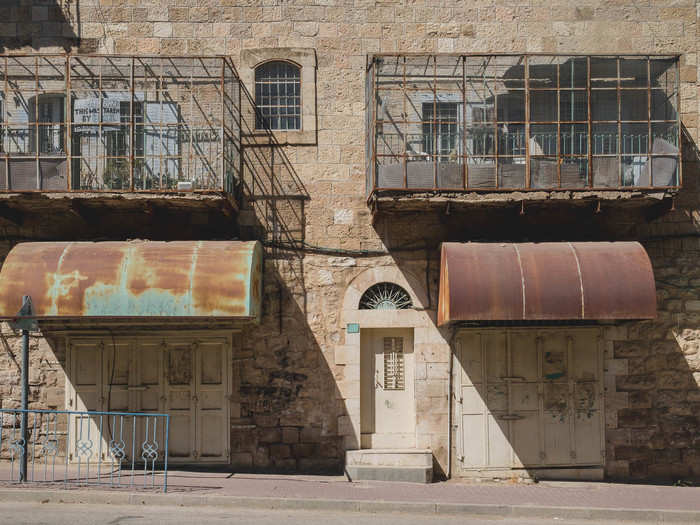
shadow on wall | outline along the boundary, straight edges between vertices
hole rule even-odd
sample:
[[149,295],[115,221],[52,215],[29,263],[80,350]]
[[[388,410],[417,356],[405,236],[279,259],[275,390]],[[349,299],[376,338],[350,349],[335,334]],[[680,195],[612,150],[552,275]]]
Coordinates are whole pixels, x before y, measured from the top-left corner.
[[[458,336],[463,350],[456,355],[461,377],[455,380],[455,391],[464,402],[453,423],[463,427],[454,437],[454,451],[455,460],[453,476],[460,477],[460,467],[508,469],[524,465],[530,476],[544,478],[557,468],[559,478],[575,475],[559,470],[565,466],[587,469],[603,465],[605,478],[614,481],[661,482],[700,481],[700,309],[697,299],[700,284],[699,239],[687,236],[682,243],[671,240],[642,241],[651,258],[657,281],[658,319],[647,321],[629,321],[601,326],[532,326],[472,328]],[[437,305],[439,257],[434,251],[425,268],[432,303]],[[410,264],[406,252],[395,261],[401,270],[416,273],[417,253]],[[592,478],[601,473],[587,470]]]
[[[612,362],[622,369],[614,378],[615,392],[607,398],[608,412],[606,434],[609,459],[608,475],[613,479],[678,481],[683,480],[700,480],[700,391],[696,378],[699,370],[697,337],[700,332],[700,319],[695,315],[671,314],[667,311],[660,311],[659,320],[632,324],[627,328],[626,339],[613,342]],[[659,286],[660,296],[679,296],[688,292],[677,289],[672,291],[666,286]]]
[[245,332],[242,352],[236,363],[240,377],[240,409],[237,418],[232,418],[231,451],[233,468],[238,471],[341,473],[344,457],[338,422],[345,413],[329,363],[333,362],[333,339],[340,335],[327,332],[324,327],[335,325],[322,318],[309,319],[307,311],[328,312],[333,310],[335,288],[321,295],[307,288],[303,264],[305,240],[305,203],[310,197],[287,156],[287,150],[279,145],[271,131],[261,140],[259,130],[255,130],[255,105],[245,86],[241,86],[242,174],[240,228],[242,238],[261,240],[265,248],[263,306],[261,323]]
[[256,106],[245,86],[241,84],[241,111],[242,163],[240,233],[242,238],[260,240],[265,246],[265,261],[279,261],[287,267],[286,278],[292,281],[288,284],[275,280],[280,294],[290,286],[299,290],[303,313],[307,312],[304,274],[302,265],[306,226],[305,205],[310,196],[287,156],[286,150],[277,141],[272,131],[268,130],[264,138],[260,140],[260,130],[255,129]]
[[296,250],[302,248],[304,243],[305,211],[305,202],[310,199],[308,192],[292,165],[285,149],[277,141],[272,131],[268,130],[261,140],[261,131],[255,129],[256,112],[258,111],[250,94],[241,83],[241,127],[243,168],[242,179],[242,190],[243,206],[253,213],[255,220],[248,222],[250,234],[272,248],[285,248]]
[[0,52],[5,53],[36,50],[46,51],[46,48],[61,48],[67,51],[74,47],[81,45],[80,32],[80,11],[79,6],[80,0],[4,0],[0,6],[0,20],[3,20],[3,30],[0,34]]
[[[698,411],[700,396],[687,355],[690,344],[681,340],[697,330],[687,328],[675,334],[676,340],[663,339],[666,332],[662,322],[642,322],[622,325],[613,330],[614,334],[624,333],[626,337],[607,342],[608,348],[600,356],[606,363],[605,419],[600,395],[603,382],[595,373],[596,328],[533,330],[518,329],[473,331],[463,337],[462,352],[458,357],[463,370],[460,395],[463,399],[463,433],[457,439],[458,456],[464,456],[464,466],[516,467],[524,464],[531,477],[543,477],[542,468],[559,468],[566,465],[583,469],[603,464],[602,451],[606,449],[605,472],[607,479],[630,481],[672,481],[700,479],[700,456],[698,452]],[[566,337],[573,337],[573,352],[567,352]],[[542,394],[542,406],[538,406],[538,386]],[[537,369],[538,353],[541,363],[541,373]],[[604,440],[600,428],[605,424]]]
[[263,472],[341,473],[344,460],[342,439],[339,435],[339,423],[347,414],[336,385],[344,377],[335,377],[329,364],[333,362],[334,341],[340,334],[322,330],[331,323],[322,318],[310,322],[304,309],[307,301],[318,302],[313,311],[328,312],[337,297],[338,290],[329,290],[322,295],[307,290],[293,277],[301,271],[300,259],[278,259],[266,257],[262,319],[260,324],[245,333],[243,351],[236,364],[240,369],[240,418],[232,420],[232,464],[235,470]]
[[[442,207],[431,212],[381,213],[374,227],[394,255],[424,248],[432,269],[426,268],[426,280],[437,296],[440,242],[450,241],[475,241],[508,242],[639,240],[649,253],[657,282],[658,318],[652,321],[626,322],[604,328],[604,425],[605,475],[608,479],[624,481],[659,481],[700,480],[700,304],[698,300],[700,285],[700,223],[696,217],[700,204],[697,146],[685,129],[683,133],[683,189],[675,196],[673,209],[668,202],[658,205],[652,216],[624,210],[624,203],[605,203],[597,214],[594,201],[579,205],[569,201],[554,208],[527,206],[523,215],[518,201],[491,208],[473,206],[449,213]],[[596,431],[592,414],[603,407],[590,405],[592,384],[579,374],[587,370],[554,348],[538,350],[519,327],[511,329],[524,350],[517,354],[537,353],[550,370],[534,381],[534,370],[518,370],[512,375],[530,377],[533,381],[513,380],[511,385],[501,379],[509,377],[508,366],[526,367],[527,363],[510,363],[499,340],[509,331],[504,328],[493,330],[491,350],[478,357],[457,356],[464,370],[463,385],[472,390],[473,407],[464,409],[462,416],[479,422],[463,428],[476,429],[476,435],[463,437],[463,451],[470,451],[468,444],[490,432],[501,441],[500,450],[512,455],[496,459],[502,464],[515,458],[528,464],[541,453],[556,455],[554,463],[566,464],[572,450],[547,446],[548,435],[553,436],[565,429],[561,419],[580,421],[582,430],[562,437],[573,441]],[[529,428],[535,409],[527,390],[531,382],[540,382],[544,392],[544,421],[552,423],[538,430]],[[574,450],[577,456],[582,453],[595,456],[596,450]],[[571,391],[564,378],[572,375]],[[473,461],[488,462],[488,456]]]
[[615,397],[608,400],[612,416],[607,422],[608,475],[616,479],[677,481],[687,479],[700,480],[700,318],[696,307],[700,289],[700,268],[697,263],[700,252],[700,225],[696,217],[700,208],[699,159],[698,149],[689,131],[682,127],[683,165],[683,188],[676,197],[674,208],[651,221],[639,224],[638,237],[650,256],[656,280],[658,316],[656,320],[629,324],[619,341],[613,341],[612,356],[618,372],[615,378]]

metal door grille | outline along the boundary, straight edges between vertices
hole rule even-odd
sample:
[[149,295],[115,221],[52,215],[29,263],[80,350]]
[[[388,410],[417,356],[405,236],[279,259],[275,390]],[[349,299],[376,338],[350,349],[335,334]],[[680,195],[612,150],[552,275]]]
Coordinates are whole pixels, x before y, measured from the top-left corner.
[[403,344],[403,337],[384,337],[384,390],[405,390],[405,382]]

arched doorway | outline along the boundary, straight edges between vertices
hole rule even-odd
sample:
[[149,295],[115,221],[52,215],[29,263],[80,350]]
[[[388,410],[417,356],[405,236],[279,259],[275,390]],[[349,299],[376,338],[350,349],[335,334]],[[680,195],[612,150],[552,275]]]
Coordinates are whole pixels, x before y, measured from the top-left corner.
[[[415,386],[415,365],[413,328],[375,328],[362,330],[361,335],[360,379],[361,427],[361,448],[402,449],[416,447]],[[380,282],[369,287],[360,298],[358,309],[363,310],[372,310],[379,311],[411,309],[413,305],[409,293],[399,285],[391,282]]]

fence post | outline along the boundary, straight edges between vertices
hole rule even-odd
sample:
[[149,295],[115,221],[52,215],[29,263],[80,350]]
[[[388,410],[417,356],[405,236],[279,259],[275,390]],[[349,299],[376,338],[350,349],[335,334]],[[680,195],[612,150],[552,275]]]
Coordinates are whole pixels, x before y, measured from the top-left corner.
[[20,434],[23,443],[20,464],[19,480],[22,482],[27,482],[27,462],[28,443],[27,434],[28,412],[29,376],[28,372],[29,362],[29,331],[22,328],[22,359],[21,382],[21,407],[22,411],[21,415]]
[[30,296],[22,296],[22,306],[15,320],[11,323],[14,329],[20,329],[22,336],[22,358],[21,381],[21,407],[20,440],[22,444],[19,469],[19,482],[27,482],[27,467],[28,443],[27,434],[28,412],[29,380],[29,329],[36,329],[36,321],[30,318],[33,314],[32,304]]

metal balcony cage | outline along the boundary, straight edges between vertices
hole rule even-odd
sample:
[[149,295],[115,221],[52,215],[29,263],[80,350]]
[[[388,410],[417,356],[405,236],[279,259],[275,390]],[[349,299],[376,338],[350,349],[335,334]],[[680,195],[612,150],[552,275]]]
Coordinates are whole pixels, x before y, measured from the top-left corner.
[[240,173],[240,81],[233,65],[226,57],[201,57],[69,55],[0,55],[0,191],[199,191],[232,192]]
[[419,191],[442,190],[457,191],[634,189],[677,188],[681,185],[681,161],[678,56],[434,55],[383,55],[373,56],[367,66],[367,195],[377,190]]

